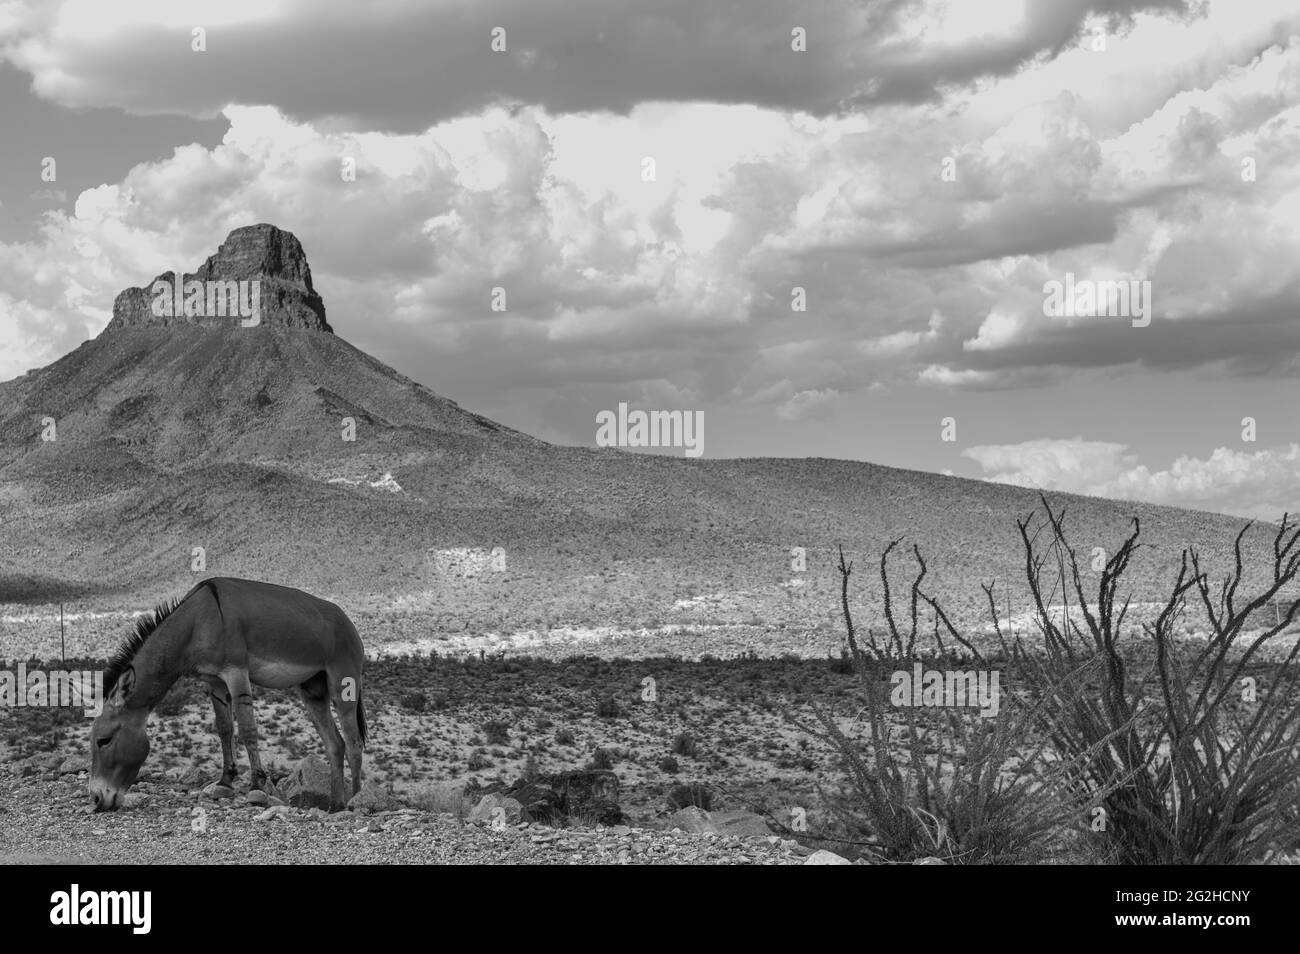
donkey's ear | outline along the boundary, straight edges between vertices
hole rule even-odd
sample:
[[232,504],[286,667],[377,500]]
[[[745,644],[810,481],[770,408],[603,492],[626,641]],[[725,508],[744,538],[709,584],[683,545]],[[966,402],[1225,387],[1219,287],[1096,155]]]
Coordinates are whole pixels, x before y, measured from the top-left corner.
[[119,677],[117,681],[112,694],[119,704],[127,699],[135,687],[136,679],[135,671],[133,667],[127,667]]

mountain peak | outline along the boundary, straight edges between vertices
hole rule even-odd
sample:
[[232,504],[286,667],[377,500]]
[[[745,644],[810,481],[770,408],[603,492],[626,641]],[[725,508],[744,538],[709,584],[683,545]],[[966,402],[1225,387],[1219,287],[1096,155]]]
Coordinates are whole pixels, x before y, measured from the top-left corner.
[[113,318],[104,333],[140,326],[208,325],[238,322],[247,327],[265,324],[333,333],[326,319],[323,300],[313,287],[311,273],[303,247],[297,237],[266,222],[234,229],[216,251],[195,272],[183,272],[179,284],[175,270],[162,273],[145,286],[124,289],[114,300]]

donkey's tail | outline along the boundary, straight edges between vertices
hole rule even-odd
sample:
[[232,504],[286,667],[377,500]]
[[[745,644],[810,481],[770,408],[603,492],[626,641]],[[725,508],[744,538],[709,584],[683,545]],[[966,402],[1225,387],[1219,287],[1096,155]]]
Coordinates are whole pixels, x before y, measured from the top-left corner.
[[359,692],[357,701],[356,714],[358,729],[363,748],[367,740],[367,731],[363,701]]

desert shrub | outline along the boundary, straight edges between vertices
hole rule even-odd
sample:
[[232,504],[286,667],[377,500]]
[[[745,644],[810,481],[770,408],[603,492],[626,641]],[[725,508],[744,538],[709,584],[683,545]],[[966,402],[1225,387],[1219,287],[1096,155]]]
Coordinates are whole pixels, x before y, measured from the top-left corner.
[[985,720],[951,711],[928,712],[908,707],[898,726],[882,691],[866,708],[866,742],[844,730],[828,710],[815,709],[823,739],[837,753],[848,778],[843,791],[831,793],[819,784],[818,788],[851,845],[868,846],[895,861],[911,861],[934,855],[952,863],[1025,863],[1039,860],[1058,831],[1087,817],[1088,804],[1074,781],[1074,768],[1049,761],[1046,740],[1034,744],[1027,740],[1032,720],[1024,710],[1015,716]]
[[481,751],[474,751],[468,759],[467,766],[470,771],[476,771],[492,767],[493,763],[487,757],[486,753]]
[[522,767],[521,776],[524,781],[531,782],[538,778],[541,773],[540,769],[540,765],[534,752],[529,752]]
[[554,736],[555,742],[559,745],[573,745],[576,741],[575,733],[571,730],[566,728],[561,728],[556,731]]
[[424,692],[417,690],[409,690],[401,693],[399,697],[399,705],[408,712],[419,713],[425,711],[428,705],[428,698]]
[[586,767],[591,770],[609,770],[613,768],[614,764],[614,760],[613,755],[609,749],[602,747],[597,747],[594,752],[592,758]]
[[[833,750],[846,775],[839,792],[817,786],[844,835],[841,842],[892,861],[911,861],[934,855],[953,863],[1005,863],[1037,860],[1065,827],[1078,826],[1101,793],[1089,793],[1075,781],[1082,761],[1054,759],[1046,739],[1030,737],[1040,711],[1037,705],[999,687],[994,696],[999,711],[989,719],[960,709],[897,704],[887,684],[892,672],[908,674],[919,660],[915,651],[923,605],[931,608],[937,656],[928,661],[931,668],[952,667],[992,680],[992,668],[976,648],[954,628],[940,605],[921,588],[927,567],[918,547],[912,550],[919,568],[911,583],[906,619],[898,619],[888,571],[888,558],[900,539],[884,548],[880,561],[886,631],[881,641],[868,631],[865,648],[859,642],[849,603],[849,581],[853,565],[840,554],[841,598],[849,652],[866,701],[848,722],[823,706],[813,706],[814,725],[788,712],[789,719]],[[1084,681],[1078,671],[1052,687],[1063,695],[1077,694]],[[954,641],[951,651],[942,638],[945,631]]]
[[667,755],[660,760],[658,764],[659,769],[667,774],[676,774],[679,770],[679,765],[677,759],[671,755]]
[[830,671],[837,675],[851,675],[855,673],[855,669],[852,657],[847,649],[843,649],[838,657],[830,657],[828,660]]
[[706,811],[711,811],[714,801],[713,793],[704,783],[687,783],[674,786],[669,792],[667,798],[669,807],[675,811],[690,806],[694,806]]
[[696,740],[690,733],[684,731],[678,733],[674,740],[671,751],[675,755],[694,758],[698,752],[698,744]]
[[463,784],[425,782],[412,786],[403,797],[403,801],[410,807],[433,814],[452,814],[462,821],[467,817],[475,802],[474,798],[468,795]]
[[598,717],[609,719],[616,718],[621,714],[621,709],[616,699],[611,695],[600,700],[597,706],[596,713]]
[[[1083,762],[1082,782],[1105,810],[1105,829],[1094,834],[1109,858],[1128,864],[1230,864],[1269,859],[1292,845],[1296,831],[1297,778],[1300,774],[1300,698],[1296,692],[1298,640],[1248,699],[1242,683],[1269,642],[1293,623],[1300,606],[1295,599],[1279,604],[1279,596],[1300,574],[1300,530],[1284,516],[1273,535],[1271,558],[1253,596],[1238,592],[1247,575],[1242,544],[1252,526],[1246,524],[1234,539],[1234,568],[1215,587],[1195,550],[1185,550],[1168,598],[1154,621],[1142,623],[1144,659],[1118,640],[1130,603],[1117,592],[1139,543],[1139,521],[1101,572],[1095,604],[1088,604],[1076,555],[1066,540],[1063,512],[1054,512],[1044,497],[1045,520],[1019,522],[1038,625],[1045,642],[1043,653],[1028,653],[1019,639],[1012,648],[1028,682],[1042,701],[1036,720],[1062,758]],[[1098,687],[1086,698],[1069,698],[1051,688],[1082,663],[1093,664]],[[1181,639],[1189,597],[1201,612],[1208,632],[1204,640]],[[1066,601],[1062,613],[1052,612],[1044,578]],[[1045,531],[1048,545],[1038,543]]]
[[489,720],[481,726],[487,745],[503,745],[508,744],[509,740],[508,724],[499,720]]

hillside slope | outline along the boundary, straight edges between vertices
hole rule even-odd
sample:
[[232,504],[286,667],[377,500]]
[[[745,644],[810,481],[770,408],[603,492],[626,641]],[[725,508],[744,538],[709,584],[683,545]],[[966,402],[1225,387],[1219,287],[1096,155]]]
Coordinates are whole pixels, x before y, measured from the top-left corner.
[[[1023,602],[1023,557],[1014,521],[1038,505],[1034,491],[841,460],[687,459],[551,445],[467,411],[349,345],[323,325],[303,328],[302,308],[282,322],[272,313],[256,328],[227,320],[150,322],[136,299],[125,294],[118,299],[136,310],[55,363],[0,386],[0,603],[68,599],[139,606],[184,589],[206,574],[246,576],[297,585],[365,607],[405,606],[447,629],[575,624],[734,621],[833,626],[838,610],[835,546],[858,559],[854,596],[879,606],[878,553],[887,540],[901,536],[920,545],[930,565],[930,586],[965,620],[984,616],[980,581],[1014,581],[1013,602]],[[1144,543],[1134,581],[1138,598],[1159,598],[1184,546],[1196,546],[1223,570],[1240,520],[1216,515],[1060,494],[1069,509],[1074,542],[1089,559],[1095,546],[1112,553],[1134,516],[1141,517]],[[221,251],[247,275],[282,259],[287,233],[256,227],[233,234]],[[807,550],[807,570],[793,571],[791,550]],[[45,418],[57,421],[57,440],[43,440]],[[194,547],[206,553],[203,570],[192,569]],[[345,417],[355,422],[355,440],[343,440]],[[203,268],[221,274],[223,260],[214,256]],[[1250,539],[1261,547],[1269,537],[1261,528]],[[310,278],[303,259],[290,275]]]

